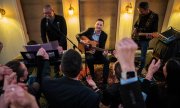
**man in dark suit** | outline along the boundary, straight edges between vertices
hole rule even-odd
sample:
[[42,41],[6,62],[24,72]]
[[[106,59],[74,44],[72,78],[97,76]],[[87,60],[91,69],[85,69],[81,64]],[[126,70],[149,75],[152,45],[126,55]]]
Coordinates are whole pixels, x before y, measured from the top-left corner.
[[[67,33],[67,29],[66,22],[63,16],[59,15],[56,15],[54,12],[54,11],[50,4],[46,5],[45,6],[43,9],[44,18],[42,18],[41,23],[41,36],[43,43],[47,43],[49,39],[49,41],[54,41],[58,40],[60,46],[62,46],[63,50],[66,50],[67,48],[67,41],[66,37]],[[55,77],[60,77],[59,74],[59,63],[55,63],[54,67]],[[46,35],[47,33],[47,37]]]
[[[95,24],[95,28],[89,28],[85,31],[77,35],[77,39],[80,40],[78,41],[87,45],[91,44],[93,46],[92,44],[96,43],[96,47],[103,48],[103,49],[105,48],[105,44],[107,39],[107,35],[102,29],[104,25],[104,20],[102,19],[98,19]],[[103,71],[103,83],[106,84],[107,84],[107,81],[109,73],[109,61],[105,56],[107,53],[107,51],[102,51],[104,52],[96,50],[95,51],[93,54],[89,53],[87,53],[88,51],[85,52],[86,60],[88,66],[90,70],[90,73],[93,79],[95,78],[94,69],[94,61],[100,61],[104,64]],[[87,38],[89,39],[86,39]]]
[[[58,40],[59,44],[59,45],[63,47],[63,50],[66,50],[67,48],[67,39],[66,41],[67,29],[66,22],[63,16],[58,15],[57,16],[54,12],[53,8],[49,5],[45,5],[45,7],[43,9],[44,18],[42,18],[41,23],[41,37],[44,44],[45,42],[46,44],[47,40],[52,41]],[[47,33],[48,39],[46,36]]]
[[[49,60],[48,62],[49,57],[45,50],[42,48],[38,51],[37,55],[40,56],[41,56],[45,59],[39,61],[38,64],[38,76],[40,76],[40,79],[41,89],[45,96],[50,106],[49,108],[98,108],[99,106],[99,102],[100,100],[98,94],[97,94],[92,90],[81,83],[78,79],[78,75],[80,72],[82,68],[82,62],[81,55],[76,51],[72,49],[66,51],[63,55],[61,64],[60,68],[64,75],[62,78],[51,79],[50,75],[50,71]],[[42,58],[37,57],[40,59]]]

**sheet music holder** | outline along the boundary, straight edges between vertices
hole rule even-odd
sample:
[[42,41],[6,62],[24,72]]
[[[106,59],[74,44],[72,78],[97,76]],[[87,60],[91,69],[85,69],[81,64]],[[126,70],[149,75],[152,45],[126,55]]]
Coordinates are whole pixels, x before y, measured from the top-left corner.
[[21,52],[22,57],[24,58],[25,64],[32,66],[36,66],[36,56],[37,52],[41,47],[45,49],[49,56],[49,60],[51,64],[53,64],[57,62],[60,62],[62,55],[61,53],[60,55],[57,49],[58,46],[59,48],[59,44],[58,41],[50,41],[52,42],[42,44],[30,45],[25,45],[24,48],[25,48],[27,52]]
[[39,44],[35,45],[26,45],[24,46],[25,50],[29,52],[30,51],[38,51],[41,47],[41,45]]
[[[29,52],[20,52],[24,60],[24,64],[25,62],[26,66],[31,67],[36,66],[36,61],[37,55],[36,57],[37,52],[35,51],[31,51]],[[58,62],[61,62],[62,53],[61,56],[58,52],[58,50],[49,50],[50,51],[47,51],[48,56],[49,54],[49,60],[52,65]]]
[[57,41],[51,41],[50,43],[52,47],[53,50],[57,49],[58,46],[59,48],[59,42]]
[[32,52],[20,52],[24,60],[24,64],[25,63],[27,67],[31,67],[36,66],[36,53],[38,52],[34,51],[30,51]]
[[27,50],[26,51],[30,52],[28,51],[38,51],[41,47],[45,49],[47,51],[51,50],[55,50],[58,49],[56,48],[60,46],[59,45],[58,41],[52,41],[48,43],[39,44],[33,45],[26,45],[23,47]]

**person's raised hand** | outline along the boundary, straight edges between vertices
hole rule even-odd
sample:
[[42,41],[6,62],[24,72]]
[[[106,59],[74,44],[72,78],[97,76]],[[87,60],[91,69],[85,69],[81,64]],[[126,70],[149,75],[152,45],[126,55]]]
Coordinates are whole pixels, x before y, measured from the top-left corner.
[[13,84],[10,85],[9,84],[5,90],[4,97],[4,99],[5,103],[12,107],[17,108],[38,108],[38,106],[36,102],[35,97],[30,94],[21,87],[17,85]]
[[58,46],[57,49],[59,54],[63,54],[63,50],[62,46]]
[[87,83],[94,89],[97,88],[96,84],[92,78],[91,76],[87,76],[86,79]]
[[138,47],[137,45],[132,39],[128,38],[125,38],[121,40],[116,44],[116,51],[115,55],[121,65],[122,70],[123,72],[126,71],[126,72],[129,71],[135,71],[134,58],[135,60],[135,53]]
[[12,69],[9,68],[9,67],[2,65],[0,65],[0,81],[3,80],[5,75],[9,75],[13,72]]
[[49,56],[44,48],[40,48],[37,53],[37,56],[41,56],[45,59],[49,59]]
[[16,84],[17,82],[17,76],[15,72],[14,72],[9,75],[5,75],[4,78],[3,90],[5,90],[7,87],[8,86],[12,84]]
[[157,72],[161,65],[161,63],[160,59],[156,62],[154,58],[149,66],[148,71],[146,75],[146,79],[151,80],[152,80],[152,78],[155,72]]

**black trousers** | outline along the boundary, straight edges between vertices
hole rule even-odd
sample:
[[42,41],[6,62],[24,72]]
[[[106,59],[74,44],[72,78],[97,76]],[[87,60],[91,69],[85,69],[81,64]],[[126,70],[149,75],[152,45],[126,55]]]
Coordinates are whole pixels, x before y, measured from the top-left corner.
[[86,62],[90,71],[90,73],[93,79],[95,78],[94,69],[94,65],[98,60],[98,64],[99,62],[103,64],[103,83],[105,83],[106,85],[109,73],[109,65],[110,61],[104,56],[101,54],[95,54],[97,53],[93,54],[86,53],[85,55],[86,57]]

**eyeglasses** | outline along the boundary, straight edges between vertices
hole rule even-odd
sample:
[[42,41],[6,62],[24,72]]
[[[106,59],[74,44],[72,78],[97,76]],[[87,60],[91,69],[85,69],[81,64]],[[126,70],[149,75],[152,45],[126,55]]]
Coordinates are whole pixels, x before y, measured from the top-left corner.
[[51,15],[53,13],[51,12],[45,12],[42,14],[47,15]]

